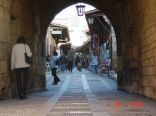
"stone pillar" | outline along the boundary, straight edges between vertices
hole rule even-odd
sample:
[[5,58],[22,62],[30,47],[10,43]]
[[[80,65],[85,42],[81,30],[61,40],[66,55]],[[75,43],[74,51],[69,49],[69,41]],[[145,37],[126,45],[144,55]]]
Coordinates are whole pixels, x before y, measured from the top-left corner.
[[35,84],[34,86],[35,90],[46,90],[46,84],[45,69],[45,63],[44,59],[45,59],[43,54],[44,50],[44,47],[41,46],[44,46],[44,41],[42,41],[46,38],[41,38],[41,26],[40,22],[39,11],[37,10],[38,6],[37,7],[38,3],[37,5],[35,1],[34,9],[35,13],[35,36],[34,34],[35,40],[35,52],[34,50],[35,54],[35,77],[34,84]]
[[0,28],[0,99],[3,98],[7,97],[9,96],[10,80],[10,50],[11,46],[10,37],[10,17],[9,12],[10,4],[10,0],[0,0],[0,23],[1,21]]

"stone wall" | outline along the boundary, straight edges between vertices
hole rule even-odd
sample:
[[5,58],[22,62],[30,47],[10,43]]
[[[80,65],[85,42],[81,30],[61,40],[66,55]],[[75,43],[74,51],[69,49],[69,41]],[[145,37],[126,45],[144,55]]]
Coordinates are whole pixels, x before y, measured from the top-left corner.
[[146,96],[151,98],[156,99],[156,64],[155,66],[156,58],[156,29],[155,25],[156,21],[155,10],[156,12],[155,4],[156,6],[156,1],[140,0],[130,0],[132,1],[128,1],[128,3],[125,7],[126,11],[124,15],[125,19],[128,23],[125,23],[126,28],[125,32],[125,36],[124,61],[124,77],[127,81],[125,82],[127,86],[124,88],[129,91],[139,93]]
[[0,96],[5,97],[8,92],[9,85],[10,79],[9,81],[10,73],[9,75],[10,69],[9,71],[10,65],[9,61],[10,55],[10,17],[9,12],[10,4],[10,0],[0,0],[0,23],[1,21],[0,28]]
[[33,31],[33,25],[34,21],[32,11],[32,6],[29,0],[0,0],[0,19],[1,23],[0,28],[0,96],[11,96],[12,93],[11,93],[16,87],[14,83],[15,81],[14,71],[13,73],[10,69],[10,59],[12,46],[14,45],[18,36],[22,35],[26,37],[32,51],[32,53],[34,48]]
[[[140,79],[141,85],[141,89],[140,93],[143,94],[148,97],[156,99],[156,26],[155,28],[156,20],[156,11],[155,4],[156,6],[156,1],[148,1],[144,0],[143,5],[142,5],[144,9],[143,10],[143,16],[144,20],[142,26],[142,34],[141,43],[140,49],[141,47],[141,58],[140,56],[141,64],[141,81]],[[141,3],[141,0],[140,1]]]

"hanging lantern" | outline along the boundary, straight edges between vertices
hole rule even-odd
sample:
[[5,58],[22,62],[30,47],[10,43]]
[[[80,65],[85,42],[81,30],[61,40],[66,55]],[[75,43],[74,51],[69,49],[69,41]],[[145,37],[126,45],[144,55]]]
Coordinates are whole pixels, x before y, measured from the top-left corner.
[[77,6],[76,4],[76,8],[78,16],[83,16],[84,14],[85,9],[85,5],[78,4]]
[[88,17],[88,22],[89,24],[93,24],[94,22],[94,18],[92,17]]

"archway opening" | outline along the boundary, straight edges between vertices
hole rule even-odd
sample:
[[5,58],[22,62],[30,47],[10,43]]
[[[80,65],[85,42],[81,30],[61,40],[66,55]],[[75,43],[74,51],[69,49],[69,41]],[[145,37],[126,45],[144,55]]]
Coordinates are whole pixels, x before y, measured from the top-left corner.
[[[77,12],[75,7],[77,4],[72,5],[66,8],[57,14],[52,21],[49,26],[47,30],[46,45],[46,57],[51,56],[53,51],[57,49],[58,55],[59,58],[64,53],[66,57],[67,56],[69,51],[72,50],[74,51],[74,54],[75,60],[77,56],[79,56],[81,60],[81,65],[84,69],[89,70],[89,71],[94,73],[94,70],[91,65],[91,56],[94,52],[96,54],[98,62],[98,66],[97,71],[96,73],[103,77],[107,77],[117,81],[117,51],[116,36],[113,27],[111,23],[104,13],[98,9],[92,6],[87,4],[81,3],[81,4],[85,5],[85,11],[83,16],[78,16]],[[50,68],[49,60],[47,63],[46,61],[47,68],[47,72],[49,72],[50,71],[49,66]],[[87,58],[87,65],[83,60],[85,59],[85,62]],[[75,61],[74,64],[73,69],[75,65],[76,67]]]

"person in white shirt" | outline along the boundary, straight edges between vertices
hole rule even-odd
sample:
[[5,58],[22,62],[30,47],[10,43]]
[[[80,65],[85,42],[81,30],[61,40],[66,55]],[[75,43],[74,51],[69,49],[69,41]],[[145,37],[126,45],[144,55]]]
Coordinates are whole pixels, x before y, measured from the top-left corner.
[[16,74],[17,87],[18,91],[18,95],[20,99],[27,99],[27,86],[29,75],[29,70],[30,64],[26,63],[25,58],[24,52],[25,54],[25,51],[30,58],[32,55],[31,51],[29,47],[26,43],[26,39],[22,36],[20,36],[17,40],[15,45],[14,45],[12,49],[11,60],[11,70],[14,70]]

